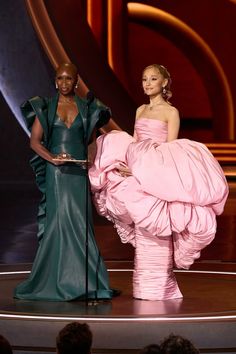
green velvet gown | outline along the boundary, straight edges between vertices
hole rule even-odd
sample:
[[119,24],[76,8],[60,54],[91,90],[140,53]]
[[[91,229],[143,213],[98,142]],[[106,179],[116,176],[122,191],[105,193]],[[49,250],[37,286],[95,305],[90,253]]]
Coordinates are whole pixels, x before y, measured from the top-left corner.
[[[86,272],[86,181],[87,175],[85,170],[73,163],[67,163],[58,167],[46,161],[44,193],[44,198],[41,203],[39,211],[39,247],[33,265],[31,273],[28,279],[16,287],[14,297],[20,299],[55,301],[67,301],[86,298],[86,274],[88,275],[87,292],[88,299],[111,299],[112,291],[109,287],[108,274],[94,238],[90,194],[88,200],[88,272]],[[55,114],[51,128],[50,138],[48,142],[48,149],[55,154],[67,152],[77,159],[85,159],[84,129],[83,116],[79,113],[70,128]]]

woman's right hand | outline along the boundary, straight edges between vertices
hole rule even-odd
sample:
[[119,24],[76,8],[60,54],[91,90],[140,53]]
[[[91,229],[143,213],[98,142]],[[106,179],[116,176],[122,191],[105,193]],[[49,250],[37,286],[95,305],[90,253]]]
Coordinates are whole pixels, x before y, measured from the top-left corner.
[[122,177],[127,177],[132,175],[132,172],[127,168],[121,167],[117,169]]
[[66,157],[66,155],[61,153],[62,154],[53,155],[52,158],[51,162],[55,165],[57,166],[62,165],[67,161],[64,161],[64,160]]
[[65,161],[53,160],[52,158],[52,162],[51,160],[52,164],[55,164],[53,165],[57,166],[65,164]]
[[31,148],[40,156],[44,159],[51,163],[55,165],[61,165],[65,163],[62,161],[56,161],[52,159],[57,158],[58,155],[54,155],[42,144],[43,136],[43,129],[40,122],[38,118],[36,117],[32,127],[31,133],[30,144]]

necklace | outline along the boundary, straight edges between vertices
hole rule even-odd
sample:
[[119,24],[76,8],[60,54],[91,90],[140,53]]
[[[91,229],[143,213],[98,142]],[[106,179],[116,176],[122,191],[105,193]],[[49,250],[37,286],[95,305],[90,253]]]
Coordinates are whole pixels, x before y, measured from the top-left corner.
[[153,107],[164,104],[161,102],[154,104],[151,105],[150,103],[148,107],[150,111],[151,109],[152,111]]
[[62,103],[70,103],[74,102],[74,96],[71,98],[63,97],[63,100],[61,96],[59,101]]

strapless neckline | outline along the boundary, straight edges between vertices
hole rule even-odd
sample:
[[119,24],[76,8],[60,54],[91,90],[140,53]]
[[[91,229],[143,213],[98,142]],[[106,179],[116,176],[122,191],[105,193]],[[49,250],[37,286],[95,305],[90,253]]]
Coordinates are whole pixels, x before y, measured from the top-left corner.
[[151,139],[156,142],[160,144],[165,142],[167,141],[168,127],[168,123],[161,120],[156,119],[152,119],[144,117],[141,117],[136,120],[135,124],[135,128],[136,136],[138,141],[142,141],[147,139]]
[[139,118],[136,120],[136,124],[138,121],[144,120],[148,121],[146,120],[151,121],[156,121],[166,125],[167,124],[169,123],[166,122],[161,120],[148,118],[142,117],[143,118]]

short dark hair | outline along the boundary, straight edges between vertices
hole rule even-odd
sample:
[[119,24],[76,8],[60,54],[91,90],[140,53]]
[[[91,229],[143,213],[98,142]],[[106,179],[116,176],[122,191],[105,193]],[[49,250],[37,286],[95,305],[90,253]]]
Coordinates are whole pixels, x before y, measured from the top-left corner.
[[160,345],[161,352],[167,354],[197,354],[199,353],[198,349],[194,347],[193,343],[189,340],[179,335],[170,334],[168,337],[166,337]]
[[91,350],[92,342],[92,333],[89,326],[85,323],[82,324],[77,322],[71,322],[64,327],[58,334],[56,341],[57,350],[59,354],[89,354]]
[[13,353],[12,350],[11,346],[7,339],[4,336],[0,335],[0,353],[3,354],[11,354]]
[[161,353],[160,348],[160,346],[156,344],[150,344],[146,346],[142,349],[141,350],[139,354],[159,354]]

